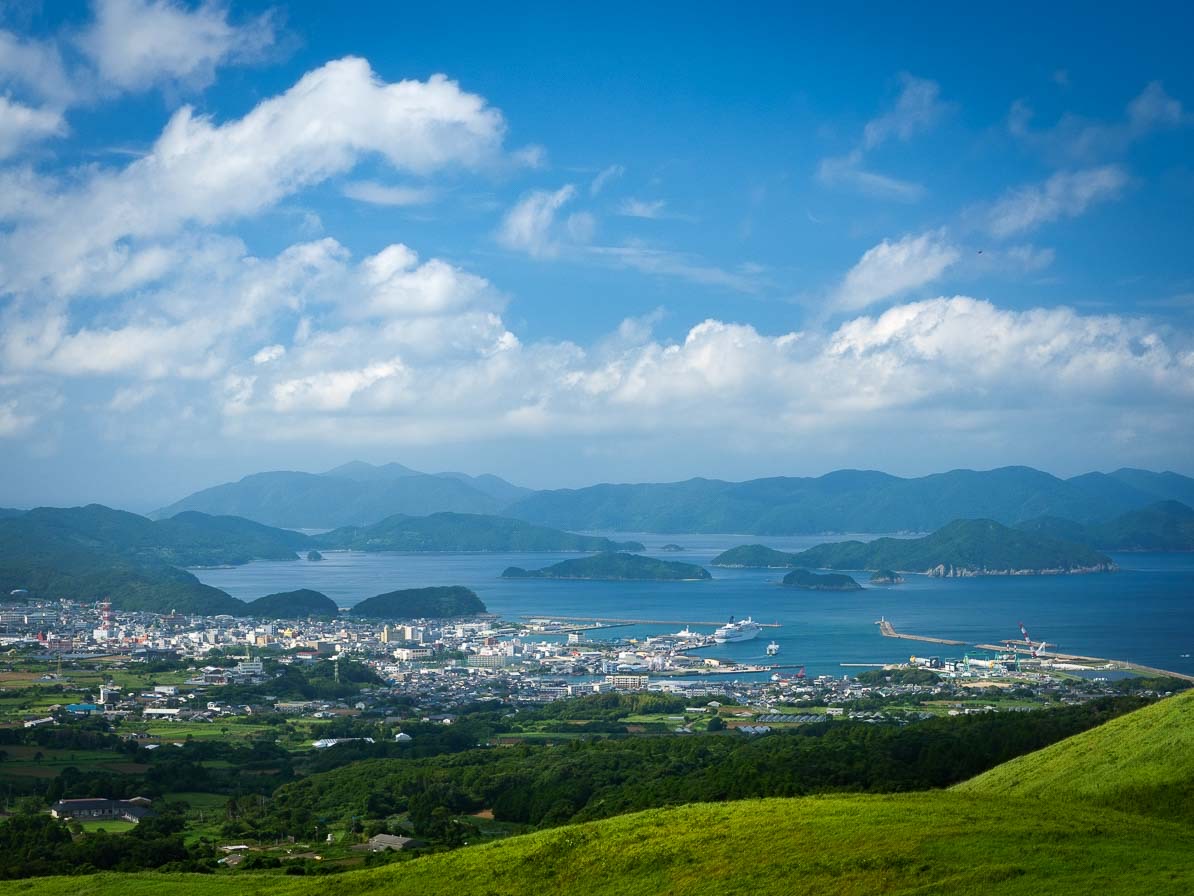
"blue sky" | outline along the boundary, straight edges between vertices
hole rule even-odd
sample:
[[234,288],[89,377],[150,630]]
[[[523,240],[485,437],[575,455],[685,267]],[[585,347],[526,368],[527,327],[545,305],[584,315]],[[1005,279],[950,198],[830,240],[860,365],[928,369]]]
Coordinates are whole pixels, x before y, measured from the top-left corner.
[[896,17],[861,4],[803,11],[786,5],[604,4],[592,13],[558,4],[460,4],[448,10],[393,4],[200,4],[169,0],[102,0],[84,4],[0,2],[0,505],[100,500],[141,509],[261,468],[323,469],[352,458],[497,474],[537,487],[706,475],[735,479],[866,466],[903,474],[1024,462],[1062,474],[1132,465],[1194,472],[1194,310],[1191,13],[1177,4],[1094,11],[1088,6],[998,5],[981,14],[928,4]]

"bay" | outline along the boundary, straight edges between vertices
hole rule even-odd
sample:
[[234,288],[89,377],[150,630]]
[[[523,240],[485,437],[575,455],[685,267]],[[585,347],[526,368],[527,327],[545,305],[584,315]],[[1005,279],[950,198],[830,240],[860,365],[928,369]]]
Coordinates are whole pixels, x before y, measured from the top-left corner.
[[[323,561],[261,561],[234,568],[192,570],[201,580],[245,601],[279,591],[313,587],[346,608],[374,594],[407,587],[460,584],[474,589],[492,612],[511,619],[556,615],[661,620],[657,623],[607,629],[600,636],[632,638],[675,631],[687,623],[696,631],[709,631],[732,615],[780,625],[753,641],[716,647],[706,654],[741,661],[767,661],[764,648],[773,637],[781,651],[772,662],[805,665],[810,675],[859,671],[841,664],[903,661],[911,654],[960,656],[966,649],[881,637],[875,621],[884,616],[900,631],[977,643],[1018,637],[1021,621],[1035,640],[1044,639],[1064,652],[1118,659],[1194,675],[1194,637],[1194,554],[1114,554],[1121,571],[1113,574],[939,579],[911,575],[899,586],[868,586],[866,573],[855,574],[865,590],[846,593],[805,592],[781,587],[782,571],[719,569],[707,566],[718,553],[735,545],[762,542],[781,550],[797,551],[822,542],[875,536],[819,536],[781,537],[600,533],[644,542],[647,555],[705,565],[715,578],[707,582],[590,582],[501,579],[506,566],[539,567],[578,555],[531,553],[391,553],[325,552]],[[681,552],[660,551],[667,542],[685,547]]]

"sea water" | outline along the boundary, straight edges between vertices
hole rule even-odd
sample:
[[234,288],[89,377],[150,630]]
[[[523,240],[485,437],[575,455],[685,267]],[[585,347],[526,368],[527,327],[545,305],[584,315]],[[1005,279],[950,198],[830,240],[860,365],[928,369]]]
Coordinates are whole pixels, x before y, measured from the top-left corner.
[[[845,664],[898,662],[912,655],[961,657],[967,648],[881,637],[876,621],[884,616],[900,631],[985,644],[1018,637],[1023,622],[1034,640],[1045,640],[1062,652],[1130,661],[1194,675],[1194,645],[1194,554],[1112,554],[1122,571],[1110,574],[939,579],[913,575],[897,586],[869,586],[866,573],[856,573],[862,592],[813,592],[782,587],[783,570],[718,569],[708,565],[717,554],[738,544],[763,543],[780,550],[797,551],[825,541],[839,541],[851,536],[785,537],[603,533],[644,543],[647,555],[706,566],[714,580],[687,582],[604,582],[501,579],[505,567],[537,568],[579,555],[538,553],[388,553],[324,552],[324,561],[261,561],[234,568],[192,570],[203,581],[245,601],[279,591],[309,588],[325,593],[343,608],[373,595],[402,588],[460,584],[475,590],[491,612],[513,620],[539,616],[575,616],[655,620],[659,623],[618,627],[592,633],[595,638],[636,638],[677,631],[685,625],[705,633],[731,616],[778,624],[754,640],[708,649],[704,655],[741,661],[804,665],[810,675],[860,671]],[[778,656],[768,659],[764,650],[772,638],[781,646]],[[683,546],[681,553],[660,551],[668,542]]]

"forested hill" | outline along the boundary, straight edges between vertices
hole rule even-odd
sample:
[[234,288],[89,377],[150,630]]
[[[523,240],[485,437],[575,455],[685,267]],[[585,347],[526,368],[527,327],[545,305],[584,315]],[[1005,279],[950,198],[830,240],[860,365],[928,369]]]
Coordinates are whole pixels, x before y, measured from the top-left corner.
[[167,612],[228,613],[245,615],[245,605],[222,591],[203,584],[180,566],[243,564],[255,559],[297,559],[296,551],[306,544],[305,536],[243,520],[190,513],[159,522],[98,505],[74,508],[39,508],[0,522],[0,594],[18,588],[28,589],[33,598],[65,598],[87,601],[109,598],[120,608]]
[[486,612],[486,607],[474,591],[462,586],[435,586],[423,588],[404,589],[377,595],[360,602],[350,609],[351,615],[363,618],[378,619],[445,618],[475,615]]
[[784,576],[782,585],[802,590],[819,591],[833,591],[842,592],[863,590],[861,585],[850,576],[842,574],[816,574],[804,569],[796,569]]
[[423,517],[396,515],[370,526],[341,528],[313,538],[320,548],[372,551],[484,552],[570,552],[641,551],[644,546],[637,542],[615,542],[607,538],[575,534],[502,517],[445,512]]
[[820,545],[792,555],[792,564],[805,567],[852,570],[890,570],[948,576],[1097,572],[1107,572],[1116,568],[1110,558],[1087,547],[1009,528],[990,520],[958,520],[925,537],[910,539],[882,538],[869,542],[852,541]]
[[292,591],[273,593],[249,602],[246,609],[248,614],[256,618],[298,619],[311,617],[326,618],[337,618],[339,611],[337,604],[323,593],[309,589],[300,589]]
[[368,525],[399,513],[419,516],[446,511],[489,515],[529,492],[494,476],[469,477],[459,473],[425,474],[394,464],[376,467],[356,461],[322,474],[287,471],[262,472],[197,492],[151,515],[157,518],[168,517],[186,509],[239,516],[271,525],[295,528],[327,528]]
[[538,492],[506,508],[504,514],[563,529],[650,532],[748,533],[765,535],[814,534],[828,532],[927,532],[960,518],[988,518],[1009,525],[1045,514],[1085,522],[1104,520],[1166,498],[1194,502],[1194,479],[1176,474],[1132,470],[1086,474],[1067,481],[1028,467],[1008,467],[987,471],[958,470],[907,480],[876,471],[839,471],[815,478],[778,477],[737,483],[704,479],[662,484],[597,485],[581,489]]
[[1194,551],[1194,508],[1177,501],[1163,501],[1119,516],[1103,523],[1085,524],[1055,517],[1040,517],[1020,523],[1017,527],[1025,531],[1057,538],[1104,550],[1127,552],[1132,551],[1162,551],[1177,552]]

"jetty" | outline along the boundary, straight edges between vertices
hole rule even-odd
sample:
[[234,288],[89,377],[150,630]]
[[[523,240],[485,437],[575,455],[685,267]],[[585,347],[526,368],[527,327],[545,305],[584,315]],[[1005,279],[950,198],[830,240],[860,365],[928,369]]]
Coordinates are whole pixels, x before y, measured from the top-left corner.
[[880,632],[884,637],[925,642],[954,646],[966,646],[968,642],[920,635],[901,633],[895,630],[894,626],[883,617],[875,623],[880,626]]
[[[520,618],[542,620],[565,625],[576,623],[598,623],[613,626],[644,625],[674,625],[679,626],[694,625],[719,627],[725,624],[725,620],[717,621],[638,619],[571,616],[547,616],[540,614],[525,614]],[[779,628],[782,624],[759,622],[755,620],[756,624],[764,628]]]

